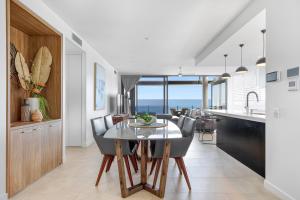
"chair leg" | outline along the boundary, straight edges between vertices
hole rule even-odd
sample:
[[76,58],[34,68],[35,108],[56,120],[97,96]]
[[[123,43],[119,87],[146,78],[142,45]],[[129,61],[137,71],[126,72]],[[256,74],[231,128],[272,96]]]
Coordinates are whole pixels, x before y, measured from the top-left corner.
[[157,161],[157,159],[155,158],[153,158],[151,168],[149,175],[152,175],[152,173],[154,169],[155,165]]
[[179,161],[178,162],[178,158],[175,158],[176,164],[177,164],[180,175],[182,175],[182,172]]
[[107,173],[110,169],[115,156],[110,156],[106,167],[106,171]]
[[109,156],[105,155],[104,155],[100,169],[98,175],[95,185],[96,186],[98,186],[100,179],[104,170],[106,164],[108,160]]
[[155,189],[156,184],[159,173],[160,168],[162,160],[163,159],[157,159],[157,163],[154,177],[152,189]]
[[133,186],[133,182],[131,172],[129,163],[128,156],[124,156],[125,163],[128,175],[132,188]]
[[180,167],[184,175],[186,182],[188,186],[189,190],[191,190],[191,186],[188,175],[186,169],[183,158],[179,158],[178,160],[180,164]]
[[136,162],[136,157],[134,155],[130,155],[129,157],[133,167],[135,171],[136,174],[138,170],[137,160]]

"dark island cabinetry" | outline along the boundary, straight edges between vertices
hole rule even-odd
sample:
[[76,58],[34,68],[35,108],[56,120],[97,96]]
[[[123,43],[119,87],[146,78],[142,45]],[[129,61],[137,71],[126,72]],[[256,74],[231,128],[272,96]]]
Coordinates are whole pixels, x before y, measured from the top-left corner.
[[217,146],[224,151],[247,166],[254,171],[265,178],[265,123],[236,118],[225,116],[217,116],[218,120],[217,125]]

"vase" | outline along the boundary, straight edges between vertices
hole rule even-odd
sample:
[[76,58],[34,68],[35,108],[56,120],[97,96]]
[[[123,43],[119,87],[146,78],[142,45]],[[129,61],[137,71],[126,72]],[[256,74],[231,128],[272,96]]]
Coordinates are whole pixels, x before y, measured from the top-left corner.
[[26,103],[25,99],[24,102],[21,107],[21,121],[24,122],[29,122],[31,119],[30,105]]
[[36,110],[32,112],[31,117],[32,121],[37,122],[41,122],[43,120],[43,116],[41,112],[38,110]]
[[25,101],[25,103],[29,105],[30,107],[30,113],[32,114],[34,111],[39,110],[39,98],[35,97],[29,97],[31,98],[26,98]]

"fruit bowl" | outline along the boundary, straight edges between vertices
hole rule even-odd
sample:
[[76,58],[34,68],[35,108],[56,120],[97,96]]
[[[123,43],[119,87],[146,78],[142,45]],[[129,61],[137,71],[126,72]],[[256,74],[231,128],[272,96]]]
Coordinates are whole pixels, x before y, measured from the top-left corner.
[[148,114],[144,114],[142,115],[138,115],[136,116],[137,122],[142,124],[145,125],[150,125],[156,122],[156,117]]

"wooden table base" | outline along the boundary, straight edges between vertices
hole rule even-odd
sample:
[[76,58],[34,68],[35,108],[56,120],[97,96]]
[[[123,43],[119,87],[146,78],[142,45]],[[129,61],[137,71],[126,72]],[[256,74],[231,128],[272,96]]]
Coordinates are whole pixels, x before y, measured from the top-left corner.
[[121,195],[124,199],[125,198],[139,191],[144,190],[145,190],[161,198],[163,198],[165,193],[166,184],[168,169],[169,160],[170,152],[170,142],[168,141],[165,142],[163,158],[162,163],[162,169],[161,173],[159,189],[152,189],[152,187],[151,186],[147,184],[147,167],[148,141],[141,141],[141,183],[129,188],[127,188],[123,157],[122,152],[121,140],[116,140],[116,146],[115,144],[118,167]]

